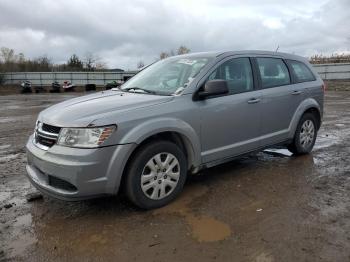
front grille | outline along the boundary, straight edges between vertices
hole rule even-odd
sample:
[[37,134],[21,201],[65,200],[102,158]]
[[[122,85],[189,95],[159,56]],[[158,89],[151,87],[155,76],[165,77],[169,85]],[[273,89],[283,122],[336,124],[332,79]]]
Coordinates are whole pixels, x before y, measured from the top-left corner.
[[50,125],[43,123],[39,123],[37,126],[35,133],[35,143],[42,145],[46,147],[52,147],[56,142],[58,138],[59,133],[61,129],[61,127],[58,127]]
[[50,125],[43,123],[42,125],[42,129],[43,131],[55,134],[58,134],[60,132],[61,128],[62,127],[58,127]]
[[56,177],[49,175],[48,178],[49,185],[53,187],[67,191],[73,192],[77,191],[77,188],[72,184],[66,181]]

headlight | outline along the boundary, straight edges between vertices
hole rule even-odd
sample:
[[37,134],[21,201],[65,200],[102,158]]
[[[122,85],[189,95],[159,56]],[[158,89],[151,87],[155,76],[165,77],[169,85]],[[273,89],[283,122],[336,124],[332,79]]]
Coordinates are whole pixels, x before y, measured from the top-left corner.
[[59,145],[71,147],[86,148],[95,148],[103,144],[103,142],[109,138],[111,134],[116,130],[116,126],[111,126],[100,127],[86,128],[63,128],[61,129],[57,143]]

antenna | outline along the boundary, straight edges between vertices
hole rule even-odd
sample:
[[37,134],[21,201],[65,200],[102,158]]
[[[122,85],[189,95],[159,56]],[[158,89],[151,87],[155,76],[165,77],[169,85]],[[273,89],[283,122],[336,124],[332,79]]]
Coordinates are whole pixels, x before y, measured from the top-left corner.
[[278,45],[275,51],[276,53],[279,49],[279,45]]

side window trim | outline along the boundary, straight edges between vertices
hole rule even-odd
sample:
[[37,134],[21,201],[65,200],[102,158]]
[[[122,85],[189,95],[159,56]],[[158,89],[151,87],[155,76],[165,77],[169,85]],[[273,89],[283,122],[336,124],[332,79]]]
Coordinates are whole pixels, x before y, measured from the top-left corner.
[[[219,61],[214,65],[211,68],[198,82],[197,84],[197,88],[194,94],[198,92],[202,87],[205,83],[209,76],[218,68],[223,64],[228,61],[232,59],[241,58],[245,58],[249,59],[250,64],[251,68],[253,84],[253,89],[245,92],[238,93],[232,94],[227,94],[213,97],[209,97],[206,99],[216,98],[226,96],[230,96],[245,93],[251,92],[259,90],[258,81],[258,80],[255,73],[253,68],[254,66],[252,62],[252,58],[249,54],[244,56],[230,56],[226,57]],[[222,74],[221,70],[220,72],[220,76]]]
[[[289,66],[286,62],[284,58],[280,57],[266,56],[254,56],[253,58],[254,62],[254,65],[256,69],[256,72],[259,84],[259,89],[263,90],[264,89],[276,88],[276,87],[292,85],[293,83],[293,81],[291,73]],[[290,82],[291,83],[280,85],[276,85],[267,87],[263,87],[262,83],[262,79],[260,74],[260,70],[258,65],[257,58],[265,58],[280,59],[285,65],[288,71]]]
[[254,86],[255,90],[259,90],[263,89],[262,86],[262,82],[257,62],[256,57],[250,57],[252,67],[254,78]]
[[286,59],[282,59],[282,60],[286,66],[287,67],[290,79],[290,83],[289,85],[295,84],[296,80],[296,77],[292,68]]

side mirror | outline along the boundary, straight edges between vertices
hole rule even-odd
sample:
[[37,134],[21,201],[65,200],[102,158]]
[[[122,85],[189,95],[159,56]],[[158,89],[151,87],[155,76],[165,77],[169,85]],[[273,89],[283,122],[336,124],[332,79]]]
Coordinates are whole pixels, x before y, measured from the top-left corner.
[[217,80],[210,80],[205,83],[204,90],[198,92],[198,98],[201,99],[205,99],[206,97],[220,95],[226,94],[229,92],[227,82],[228,81],[219,79]]

